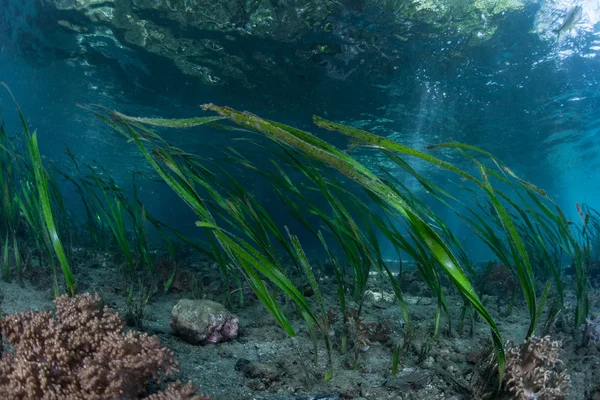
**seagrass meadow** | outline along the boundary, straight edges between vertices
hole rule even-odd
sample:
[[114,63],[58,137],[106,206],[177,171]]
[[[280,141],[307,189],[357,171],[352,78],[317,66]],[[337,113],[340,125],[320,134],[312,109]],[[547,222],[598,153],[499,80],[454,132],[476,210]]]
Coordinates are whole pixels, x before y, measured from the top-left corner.
[[[585,204],[572,204],[578,218],[573,219],[539,187],[519,177],[508,164],[481,148],[458,142],[432,143],[421,149],[315,115],[311,129],[300,129],[247,112],[213,104],[202,104],[197,117],[180,119],[134,116],[91,103],[78,108],[110,128],[110,134],[140,154],[144,165],[133,173],[126,189],[95,161],[81,158],[67,147],[68,165],[58,166],[41,156],[37,132],[28,122],[15,98],[2,104],[2,111],[18,119],[16,130],[0,124],[0,257],[4,319],[0,327],[5,341],[0,371],[0,392],[9,398],[62,398],[364,399],[572,399],[595,398],[600,392],[597,351],[599,343],[600,213]],[[171,308],[183,300],[219,302],[233,316],[194,343],[176,322]],[[170,219],[159,219],[139,193],[145,182],[159,183],[181,207],[188,207],[196,228],[193,233],[180,231]],[[165,139],[207,134],[228,135],[245,145],[220,147],[210,156],[193,154]],[[469,257],[469,244],[457,236],[446,220],[452,214],[489,250],[489,260],[475,260]],[[75,345],[84,327],[111,326],[89,356],[91,349]],[[265,204],[248,183],[264,181],[275,196]],[[372,169],[353,155],[376,152],[387,161]],[[136,385],[109,385],[111,367]],[[56,312],[47,311],[41,324],[36,314],[14,314],[28,310],[50,310],[56,297]],[[49,323],[62,333],[50,342],[44,327]],[[93,368],[98,378],[89,383],[79,368]],[[74,326],[69,324],[69,313],[86,316]],[[398,176],[411,177],[420,188],[410,187]],[[56,354],[56,346],[68,353],[68,362]],[[383,250],[391,248],[397,257],[389,260]],[[433,169],[445,182],[427,177]]]
[[600,400],[600,5],[599,1],[537,0],[0,0],[0,400]]

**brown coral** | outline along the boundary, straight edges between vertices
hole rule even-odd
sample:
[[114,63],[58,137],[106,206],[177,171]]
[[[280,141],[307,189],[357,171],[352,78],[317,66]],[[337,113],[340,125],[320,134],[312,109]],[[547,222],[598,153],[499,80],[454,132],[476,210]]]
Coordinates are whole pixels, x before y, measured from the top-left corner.
[[508,351],[505,374],[505,381],[509,392],[513,393],[515,399],[522,400],[536,399],[541,400],[557,400],[566,398],[569,379],[562,367],[562,363],[559,358],[559,352],[562,345],[561,341],[551,341],[549,336],[541,338],[533,336],[520,346],[513,347]]
[[[140,394],[144,394],[147,384],[153,380],[158,381],[162,375],[174,375],[176,364],[172,352],[160,344],[157,338],[133,331],[124,333],[124,326],[118,314],[105,307],[99,308],[100,298],[96,295],[84,294],[73,298],[61,297],[56,300],[56,312],[30,312],[8,316],[0,321],[0,330],[12,348],[3,352],[0,361],[0,398],[45,400],[49,399],[137,399]],[[193,397],[193,387],[175,384],[167,389],[162,397],[150,397],[154,399],[207,399],[203,397]]]

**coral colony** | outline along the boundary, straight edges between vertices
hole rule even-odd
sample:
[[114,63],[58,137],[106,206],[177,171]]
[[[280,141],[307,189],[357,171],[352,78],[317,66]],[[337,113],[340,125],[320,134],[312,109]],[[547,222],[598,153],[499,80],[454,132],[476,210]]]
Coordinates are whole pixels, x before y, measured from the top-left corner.
[[172,375],[176,372],[176,362],[171,351],[162,345],[157,338],[131,330],[124,333],[124,325],[118,314],[105,307],[100,307],[100,298],[96,295],[84,294],[71,298],[64,295],[56,299],[56,312],[30,312],[7,316],[0,323],[0,329],[11,348],[4,348],[0,362],[0,398],[5,399],[137,399],[141,397],[150,400],[184,399],[207,400],[207,396],[195,395],[196,389],[191,383],[183,386],[178,382],[172,383],[163,391],[155,393],[146,393],[150,383]]

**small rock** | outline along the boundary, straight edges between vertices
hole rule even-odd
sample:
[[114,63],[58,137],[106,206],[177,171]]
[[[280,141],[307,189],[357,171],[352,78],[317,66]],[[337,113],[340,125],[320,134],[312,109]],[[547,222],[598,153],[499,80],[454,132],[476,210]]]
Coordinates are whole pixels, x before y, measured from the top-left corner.
[[421,370],[415,370],[410,368],[406,368],[406,369],[400,372],[397,377],[387,380],[384,384],[385,387],[403,390],[404,391],[414,390],[418,390],[424,388],[431,380],[431,374],[425,371]]
[[171,315],[171,327],[176,334],[186,341],[192,344],[197,344],[218,343],[236,338],[238,334],[239,326],[238,318],[233,315],[222,305],[216,302],[208,300],[198,300],[182,299],[173,307]]
[[265,364],[256,362],[251,362],[244,367],[243,370],[245,377],[251,379],[259,379],[263,381],[270,382],[274,381],[278,378],[280,374],[278,370],[274,367],[270,365]]
[[423,363],[423,366],[427,368],[432,368],[435,363],[434,357],[430,356],[428,357],[427,357]]

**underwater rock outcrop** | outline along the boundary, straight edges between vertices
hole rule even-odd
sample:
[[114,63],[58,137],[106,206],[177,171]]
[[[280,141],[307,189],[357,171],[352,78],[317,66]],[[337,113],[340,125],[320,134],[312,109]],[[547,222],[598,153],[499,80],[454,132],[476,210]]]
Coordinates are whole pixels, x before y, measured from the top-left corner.
[[[343,55],[345,62],[352,62],[362,37],[376,35],[372,33],[353,34],[354,39],[348,39],[344,50],[341,44],[318,43],[299,46],[297,54],[291,53],[284,58],[271,52],[279,44],[300,41],[311,32],[325,33],[332,39],[355,30],[351,24],[330,19],[341,3],[325,0],[309,0],[289,2],[269,1],[259,2],[180,0],[162,1],[137,0],[124,2],[88,0],[71,1],[61,0],[45,0],[39,14],[54,15],[61,31],[71,33],[73,38],[79,37],[82,44],[88,41],[84,38],[95,36],[117,42],[121,46],[137,49],[171,60],[177,69],[205,84],[212,85],[232,84],[252,87],[258,71],[284,78],[285,68],[302,61],[313,65],[313,57]],[[334,70],[338,75],[345,76],[355,66],[360,65],[357,58],[346,71]],[[254,49],[251,55],[247,54],[249,47]],[[371,46],[367,52],[377,50]],[[358,53],[366,53],[364,48]]]
[[222,304],[208,300],[199,300],[181,299],[173,308],[171,315],[171,327],[176,334],[189,343],[202,345],[210,343],[214,344],[233,339],[237,337],[239,329],[239,323],[238,318],[233,315]]
[[[15,9],[9,0],[0,0],[0,21],[6,20],[9,30],[20,37],[29,52],[46,52],[60,58],[85,58],[89,64],[94,52],[101,55],[97,62],[132,57],[131,49],[167,60],[184,74],[206,85],[231,85],[256,88],[262,76],[285,80],[297,78],[310,80],[320,73],[336,81],[359,77],[369,81],[390,75],[402,67],[406,56],[401,49],[408,41],[428,39],[436,40],[442,37],[447,53],[460,58],[464,45],[476,44],[493,37],[500,23],[512,13],[524,9],[523,0],[467,1],[419,0],[415,1],[381,0],[346,1],[318,0],[298,0],[247,2],[228,0],[136,0],[130,1],[100,0],[24,0],[32,6]],[[18,19],[29,25],[11,27]],[[24,9],[32,9],[31,15],[22,16]]]

